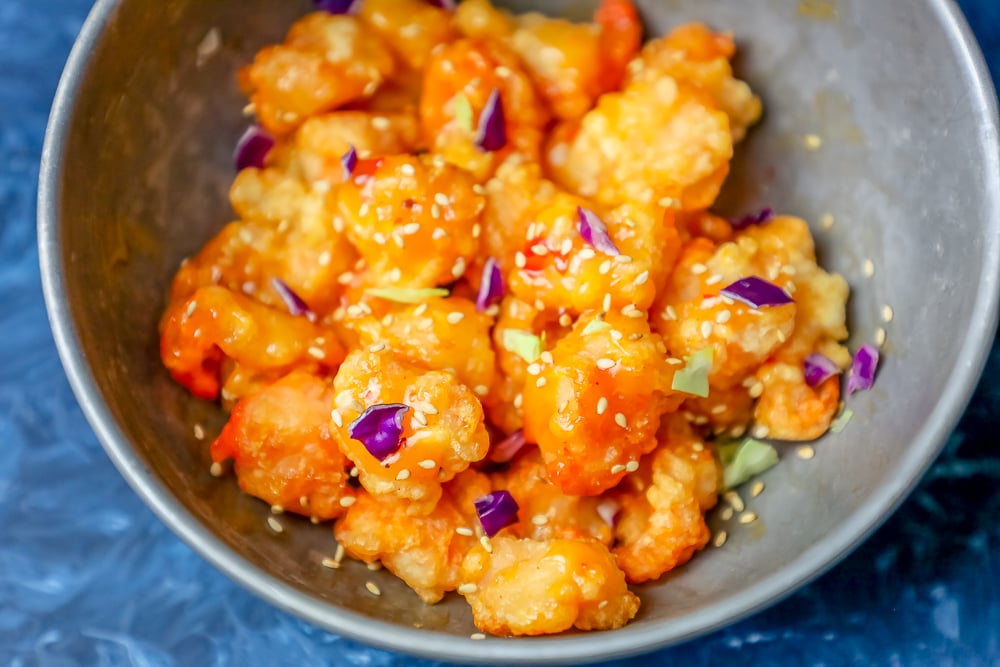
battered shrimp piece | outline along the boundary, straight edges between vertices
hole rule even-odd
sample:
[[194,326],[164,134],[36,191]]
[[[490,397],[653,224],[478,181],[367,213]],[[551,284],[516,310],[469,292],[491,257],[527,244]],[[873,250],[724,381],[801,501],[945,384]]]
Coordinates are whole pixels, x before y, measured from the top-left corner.
[[805,383],[803,363],[790,363],[776,360],[763,364],[756,373],[762,390],[754,411],[757,429],[766,429],[766,437],[779,440],[796,441],[815,440],[827,431],[837,411],[840,397],[840,377],[831,377],[814,389]]
[[[708,397],[689,397],[684,401],[683,408],[689,417],[692,424],[706,427],[715,435],[728,431],[737,437],[743,433],[753,417],[754,402],[748,391],[747,379],[742,382],[728,389],[712,388]],[[749,385],[755,380],[751,376]]]
[[509,274],[510,289],[521,299],[533,303],[541,303],[552,309],[563,307],[575,314],[588,310],[635,308],[646,311],[652,303],[657,289],[664,284],[680,249],[680,240],[673,222],[673,213],[654,206],[643,208],[626,204],[616,208],[603,217],[611,239],[622,254],[611,256],[587,243],[580,234],[579,207],[589,208],[588,202],[560,192],[535,215],[515,259],[516,266]]
[[171,307],[188,298],[200,287],[218,284],[251,296],[261,303],[284,309],[284,305],[272,286],[272,278],[279,278],[295,291],[317,314],[325,314],[336,303],[340,293],[337,279],[355,260],[355,252],[343,234],[336,230],[332,220],[334,208],[329,194],[320,190],[284,192],[285,186],[268,188],[272,170],[245,169],[241,172],[233,188],[234,202],[246,220],[228,225],[202,248],[197,255],[184,263],[175,276],[171,292]]
[[380,84],[395,71],[395,62],[390,49],[374,31],[352,16],[315,12],[304,17],[292,26],[283,44],[264,48],[258,52],[252,64],[243,68],[239,74],[241,87],[248,92],[259,122],[274,134],[287,134],[310,116],[330,110],[374,93]]
[[488,0],[468,0],[459,5],[455,13],[456,24],[468,37],[500,39],[516,53],[532,81],[556,117],[563,119],[578,118],[591,108],[600,94],[617,88],[623,78],[626,64],[638,52],[642,29],[634,8],[629,0],[605,0],[595,15],[595,23],[577,23],[532,12],[514,17],[493,7]]
[[[795,324],[796,303],[757,309],[718,295],[721,289],[739,279],[755,275],[767,279],[762,273],[762,264],[767,262],[766,256],[758,256],[758,245],[744,240],[724,244],[718,248],[709,240],[700,237],[686,245],[676,268],[653,309],[651,319],[652,327],[661,334],[671,355],[678,358],[693,354],[710,345],[713,349],[713,363],[708,382],[712,389],[728,389],[738,384],[749,375],[790,337]],[[787,275],[773,280],[779,287],[787,284]]]
[[[520,152],[534,161],[538,160],[543,131],[548,120],[548,113],[514,54],[498,42],[485,39],[475,40],[461,39],[444,46],[433,54],[424,72],[423,93],[420,104],[420,119],[425,141],[433,151],[448,161],[471,172],[479,182],[484,182],[511,153]],[[506,144],[497,151],[485,151],[476,144],[475,139],[481,116],[494,89],[499,91],[506,129]]]
[[261,169],[250,167],[238,172],[228,193],[231,205],[241,219],[277,224],[283,221],[296,219],[309,192],[307,186],[299,179],[278,168],[267,168]]
[[706,211],[687,211],[677,214],[677,228],[682,240],[686,242],[697,237],[705,237],[718,245],[732,240],[734,232],[733,227],[726,219]]
[[308,119],[294,134],[294,158],[303,178],[309,182],[320,180],[333,184],[340,184],[345,178],[341,160],[352,145],[360,157],[386,156],[414,151],[418,144],[418,126],[415,114],[403,113],[372,113],[361,111],[337,111]]
[[344,358],[344,349],[333,332],[310,321],[261,304],[248,297],[218,286],[199,288],[188,300],[180,303],[169,313],[162,333],[160,347],[161,359],[175,380],[199,397],[214,400],[219,393],[221,364],[227,357],[243,367],[270,374],[276,378],[298,368],[308,371],[326,372],[335,369]]
[[671,391],[674,368],[665,362],[665,348],[659,336],[651,332],[643,315],[632,317],[610,311],[602,322],[596,312],[582,314],[570,333],[532,367],[524,389],[524,431],[529,442],[537,442],[547,467],[549,479],[567,493],[577,495],[596,495],[613,486],[638,465],[639,458],[656,447],[656,433],[662,412],[678,408],[682,396]]
[[492,475],[494,489],[507,489],[519,504],[518,521],[511,531],[519,537],[542,541],[559,538],[575,539],[580,538],[592,538],[610,547],[613,540],[612,528],[597,510],[602,501],[601,497],[568,495],[547,480],[546,467],[536,446],[526,446],[517,457],[508,470]]
[[711,452],[699,441],[684,421],[674,417],[665,419],[665,427],[660,430],[661,444],[655,452],[644,458],[640,470],[626,479],[621,493],[615,496],[621,507],[615,528],[616,546],[613,550],[618,563],[630,583],[640,583],[657,578],[666,572],[686,562],[707,543],[710,535],[701,512],[715,505],[721,476]]
[[479,249],[480,219],[485,199],[474,191],[474,182],[466,172],[432,158],[401,155],[358,162],[352,179],[338,188],[337,213],[346,224],[346,234],[366,262],[372,285],[416,288],[447,284],[461,278]]
[[[360,482],[371,495],[392,496],[413,501],[407,508],[413,514],[425,514],[431,511],[441,496],[441,482],[448,481],[471,464],[485,457],[489,444],[481,406],[475,395],[452,374],[444,371],[428,371],[398,359],[388,350],[377,352],[355,350],[349,354],[337,373],[334,383],[334,435],[342,452],[358,467]],[[410,407],[403,417],[403,430],[400,449],[381,461],[371,454],[362,443],[350,438],[348,427],[368,406],[401,402]]]
[[629,202],[639,205],[663,204],[686,210],[706,209],[713,203],[728,172],[733,150],[728,118],[707,93],[691,84],[668,77],[653,81],[635,81],[621,92],[602,95],[596,108],[587,113],[580,121],[556,128],[551,135],[546,152],[547,165],[555,181],[572,192],[609,207]]
[[234,468],[241,490],[287,511],[323,519],[335,518],[344,512],[341,502],[349,503],[355,494],[348,485],[347,461],[331,437],[329,426],[329,408],[332,392],[329,381],[300,371],[294,371],[258,393],[240,400],[234,408],[226,425],[211,447],[212,459],[217,462],[234,459]]
[[[357,500],[347,511],[346,515],[335,524],[334,535],[350,557],[370,563],[379,561],[415,591],[426,604],[439,602],[446,592],[456,589],[461,582],[461,569],[464,557],[477,542],[470,530],[477,520],[471,500],[467,503],[462,502],[470,491],[477,497],[490,493],[489,479],[468,469],[445,486],[441,498],[428,514],[420,515],[409,512],[408,501],[394,496],[372,496],[364,492],[358,492]],[[470,535],[458,534],[455,529],[468,528]]]
[[486,205],[483,215],[483,242],[486,253],[498,263],[505,277],[514,267],[514,257],[516,252],[523,249],[531,219],[532,212],[546,206],[556,195],[558,191],[555,185],[543,177],[540,164],[526,160],[521,155],[513,154],[497,170],[494,176],[486,184]]
[[715,33],[704,25],[695,23],[680,26],[666,36],[651,40],[644,46],[640,57],[629,64],[628,82],[644,79],[654,81],[666,76],[695,85],[711,95],[719,108],[725,112],[729,118],[733,141],[738,142],[744,138],[747,128],[758,121],[762,112],[762,103],[746,83],[734,77],[731,64],[735,51],[735,45],[731,34]]
[[432,370],[453,371],[458,379],[480,397],[485,397],[494,381],[496,361],[490,338],[492,318],[483,313],[476,312],[475,303],[460,297],[430,299],[422,304],[397,307],[382,317],[366,316],[366,322],[349,323],[358,332],[358,345],[363,347],[384,344],[405,361]]
[[462,593],[472,608],[475,625],[485,632],[497,635],[537,635],[557,633],[575,627],[582,630],[603,630],[623,627],[636,613],[640,603],[638,597],[628,590],[624,577],[607,548],[598,541],[586,539],[579,540],[559,539],[539,541],[501,534],[492,539],[492,554],[481,545],[474,546],[463,563],[464,584],[475,584],[475,591]]
[[452,41],[456,35],[452,26],[452,13],[423,0],[364,0],[360,5],[358,17],[380,35],[407,67],[414,72],[423,70],[434,47]]

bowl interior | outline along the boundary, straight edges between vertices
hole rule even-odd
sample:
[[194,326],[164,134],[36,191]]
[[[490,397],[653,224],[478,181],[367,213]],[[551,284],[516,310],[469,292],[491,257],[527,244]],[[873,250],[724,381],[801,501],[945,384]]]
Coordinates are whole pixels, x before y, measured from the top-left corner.
[[[823,438],[812,461],[799,460],[790,446],[780,446],[784,461],[765,476],[767,491],[751,502],[760,519],[751,525],[731,527],[725,548],[708,550],[659,584],[639,587],[643,608],[630,627],[610,634],[471,643],[473,628],[465,603],[453,596],[430,608],[390,575],[353,564],[334,572],[318,564],[334,547],[329,527],[283,517],[287,532],[277,537],[266,528],[267,506],[240,493],[233,480],[210,477],[207,443],[193,437],[194,423],[213,435],[223,422],[219,410],[191,397],[172,382],[158,361],[156,327],[170,279],[178,264],[233,217],[227,203],[232,148],[246,123],[233,73],[262,45],[278,40],[310,2],[176,0],[168,3],[102,0],[98,4],[72,59],[56,105],[42,179],[41,230],[43,269],[56,335],[77,394],[116,464],[161,517],[223,571],[280,605],[336,632],[392,648],[452,659],[521,661],[594,659],[641,650],[691,636],[760,607],[822,570],[864,536],[901,498],[932,457],[972,391],[995,322],[998,224],[995,109],[976,49],[955,22],[949,5],[939,0],[816,1],[638,0],[651,35],[690,19],[735,31],[741,48],[737,69],[765,99],[765,119],[742,145],[719,209],[738,213],[764,204],[811,220],[824,265],[843,274],[851,284],[852,348],[872,339],[879,325],[889,332],[877,388],[849,399],[856,416],[843,432]],[[525,0],[504,5],[583,18],[595,2]],[[807,150],[803,137],[814,134],[823,139],[820,150]],[[385,593],[376,599],[362,585],[371,578]],[[883,303],[893,306],[892,323],[880,322]],[[817,224],[824,213],[836,216],[829,230]],[[866,259],[875,265],[872,278],[862,270]]]

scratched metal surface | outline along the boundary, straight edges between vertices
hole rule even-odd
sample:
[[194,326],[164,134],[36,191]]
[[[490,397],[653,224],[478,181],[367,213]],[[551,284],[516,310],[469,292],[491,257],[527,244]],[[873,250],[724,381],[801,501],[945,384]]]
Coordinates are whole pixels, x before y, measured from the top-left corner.
[[[154,518],[119,477],[88,427],[66,383],[48,329],[39,285],[34,225],[34,203],[38,161],[46,116],[62,65],[91,0],[1,0],[0,5],[0,334],[0,537],[0,665],[372,665],[427,665],[432,664],[362,646],[316,629],[247,594],[197,557]],[[1000,347],[995,345],[981,385],[944,453],[911,498],[869,541],[827,575],[763,613],[687,644],[614,664],[747,664],[1000,665],[1000,466],[995,436],[1000,425]],[[996,74],[1000,72],[1000,5],[991,0],[961,1]]]

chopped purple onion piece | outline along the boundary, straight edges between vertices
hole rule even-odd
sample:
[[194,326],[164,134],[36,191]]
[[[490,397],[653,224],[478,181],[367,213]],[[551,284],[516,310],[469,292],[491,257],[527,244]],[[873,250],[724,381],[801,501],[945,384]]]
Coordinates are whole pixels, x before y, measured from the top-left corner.
[[477,146],[486,151],[497,151],[503,148],[507,142],[504,111],[499,89],[494,88],[488,98],[486,105],[479,118],[476,139]]
[[250,167],[261,168],[265,167],[265,160],[275,143],[274,137],[261,127],[257,125],[251,125],[238,140],[234,155],[235,166],[238,171]]
[[401,437],[403,429],[403,416],[410,410],[408,406],[401,404],[377,404],[369,407],[356,419],[348,425],[348,433],[351,438],[360,441],[372,455],[382,461],[397,451],[401,444]]
[[830,359],[824,355],[818,353],[814,353],[807,356],[804,362],[804,374],[807,385],[811,387],[816,387],[820,385],[828,379],[840,373],[840,368]]
[[875,347],[869,344],[864,344],[855,355],[847,378],[846,393],[850,395],[857,391],[870,389],[873,385],[879,360],[879,352]]
[[327,12],[333,14],[353,14],[358,10],[361,0],[314,0],[314,4],[317,10]]
[[519,429],[500,442],[494,447],[490,457],[491,460],[497,463],[505,463],[510,461],[527,443],[523,431]]
[[429,0],[430,4],[449,11],[454,11],[456,8],[456,4],[455,0]]
[[584,241],[607,255],[616,256],[622,254],[609,236],[606,224],[592,210],[582,207],[578,207],[578,214],[580,233]]
[[340,159],[341,165],[343,169],[343,179],[345,182],[350,179],[357,164],[358,158],[356,150],[353,145],[349,145],[349,149]]
[[492,537],[503,528],[517,521],[517,513],[520,507],[508,491],[500,490],[486,495],[474,500],[474,505],[484,531],[488,537]]
[[734,282],[720,291],[722,295],[746,304],[756,309],[764,307],[781,305],[794,302],[792,298],[780,287],[755,276],[751,276]]
[[602,501],[596,506],[596,511],[610,528],[615,528],[621,509],[620,504],[614,500],[608,499]]
[[491,257],[486,260],[484,267],[479,290],[476,302],[476,308],[477,312],[482,312],[488,309],[492,305],[500,300],[504,294],[504,284],[501,272],[499,267],[494,259]]
[[768,207],[763,209],[758,212],[754,213],[738,218],[734,218],[729,220],[730,225],[737,230],[741,230],[751,226],[762,224],[771,220],[774,216],[773,209]]
[[311,321],[315,321],[316,317],[304,300],[283,281],[276,277],[271,280],[272,287],[284,303],[290,314],[294,316],[304,316]]

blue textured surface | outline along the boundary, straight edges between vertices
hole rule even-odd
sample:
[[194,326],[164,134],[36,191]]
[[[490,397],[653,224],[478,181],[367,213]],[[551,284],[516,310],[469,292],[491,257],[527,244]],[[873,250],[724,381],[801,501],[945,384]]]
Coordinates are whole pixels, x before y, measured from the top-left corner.
[[[0,0],[0,333],[0,499],[0,665],[134,665],[146,667],[212,665],[426,665],[431,664],[357,645],[309,626],[242,591],[191,552],[152,515],[119,477],[88,427],[65,380],[47,327],[37,269],[34,204],[39,155],[48,108],[65,58],[92,0]],[[902,509],[861,548],[824,577],[773,608],[704,638],[619,665],[663,664],[916,665],[1000,665],[1000,455],[993,446],[1000,423],[1000,347],[995,345],[983,382],[942,457]],[[963,0],[963,6],[986,51],[995,75],[1000,75],[1000,4],[993,0]]]

